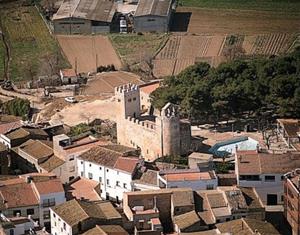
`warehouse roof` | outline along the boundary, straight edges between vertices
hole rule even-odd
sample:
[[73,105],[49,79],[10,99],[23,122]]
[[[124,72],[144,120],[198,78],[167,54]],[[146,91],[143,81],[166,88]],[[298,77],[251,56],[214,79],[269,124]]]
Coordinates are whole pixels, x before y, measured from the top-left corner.
[[148,15],[157,16],[167,16],[169,13],[171,6],[172,0],[140,0],[136,11],[134,15],[135,17]]
[[72,17],[73,18],[77,18],[96,21],[111,22],[115,12],[114,1],[112,0],[65,0],[57,12],[53,17],[53,20],[56,20],[68,18]]

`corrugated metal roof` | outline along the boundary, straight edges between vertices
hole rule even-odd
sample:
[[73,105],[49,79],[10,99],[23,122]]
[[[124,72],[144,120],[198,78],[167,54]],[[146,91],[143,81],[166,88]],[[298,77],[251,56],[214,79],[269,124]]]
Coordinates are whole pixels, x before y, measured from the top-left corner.
[[96,21],[111,22],[115,12],[115,5],[113,0],[65,0],[57,12],[53,17],[53,20],[56,20],[68,18],[72,17],[73,18],[77,18]]
[[148,15],[157,16],[167,16],[169,13],[171,6],[172,0],[140,0],[136,11],[134,15],[135,17]]

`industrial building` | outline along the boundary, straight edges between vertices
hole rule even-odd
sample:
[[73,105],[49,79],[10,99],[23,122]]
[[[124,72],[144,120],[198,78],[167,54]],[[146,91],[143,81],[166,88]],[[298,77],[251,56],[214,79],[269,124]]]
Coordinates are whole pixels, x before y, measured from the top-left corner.
[[110,32],[111,24],[116,10],[114,1],[112,0],[65,0],[60,7],[56,14],[54,14],[52,19],[54,27],[54,33],[59,34],[88,34],[95,33]]
[[137,32],[168,32],[169,28],[169,25],[172,13],[172,0],[139,0],[138,4],[137,9],[134,15],[134,30]]

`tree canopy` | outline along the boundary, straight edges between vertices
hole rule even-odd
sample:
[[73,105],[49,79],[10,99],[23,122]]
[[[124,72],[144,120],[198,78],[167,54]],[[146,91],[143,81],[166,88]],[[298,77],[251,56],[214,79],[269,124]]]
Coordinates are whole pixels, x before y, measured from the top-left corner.
[[269,58],[257,58],[241,60],[236,60],[219,65],[217,68],[212,68],[208,63],[198,63],[189,67],[176,76],[171,76],[164,79],[163,86],[154,91],[151,95],[152,103],[154,107],[160,109],[168,102],[180,105],[183,116],[196,120],[202,119],[219,120],[225,117],[227,118],[238,117],[245,114],[249,114],[256,115],[264,111],[271,111],[275,116],[300,118],[300,48],[297,48],[293,53],[283,56],[273,56]]
[[26,99],[16,98],[13,99],[7,102],[1,104],[2,112],[5,114],[13,115],[15,116],[19,116],[25,119],[26,119],[29,113],[30,109],[30,101]]

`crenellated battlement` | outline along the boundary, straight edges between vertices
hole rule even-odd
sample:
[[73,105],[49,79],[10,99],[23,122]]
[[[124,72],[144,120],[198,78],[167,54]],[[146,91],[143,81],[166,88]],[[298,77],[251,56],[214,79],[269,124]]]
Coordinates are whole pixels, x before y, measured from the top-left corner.
[[179,116],[178,107],[179,106],[169,103],[168,103],[162,108],[161,112],[161,116],[164,117],[170,118],[177,117]]
[[146,128],[150,130],[156,130],[156,124],[155,122],[147,121],[143,121],[133,117],[126,117],[125,120],[137,126],[140,126]]
[[125,93],[123,94],[134,91],[139,91],[139,89],[138,85],[130,83],[127,84],[123,85],[122,85],[115,88],[115,94],[120,93]]

